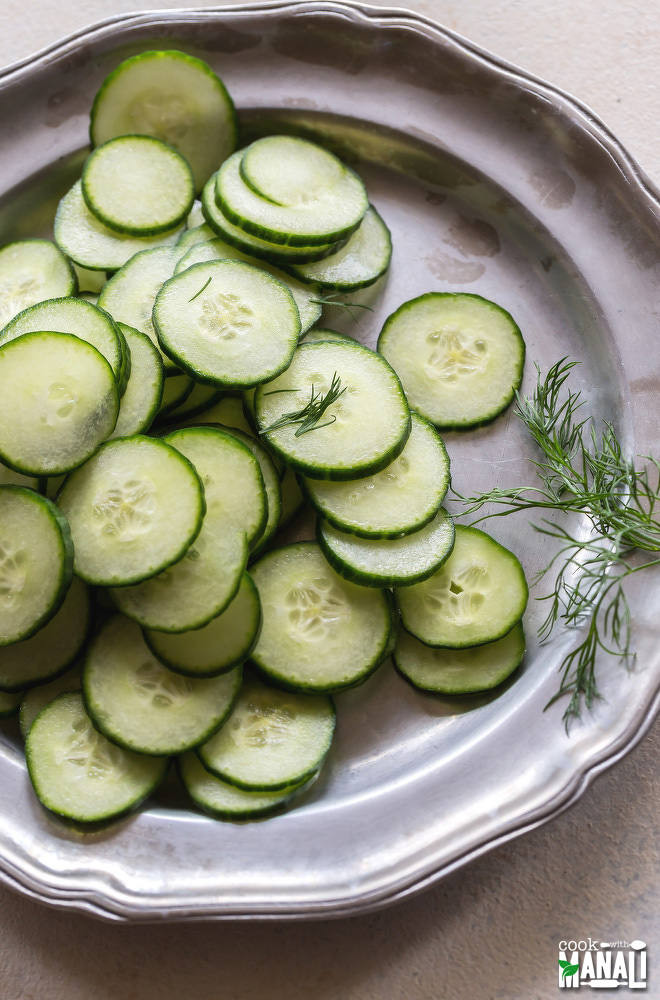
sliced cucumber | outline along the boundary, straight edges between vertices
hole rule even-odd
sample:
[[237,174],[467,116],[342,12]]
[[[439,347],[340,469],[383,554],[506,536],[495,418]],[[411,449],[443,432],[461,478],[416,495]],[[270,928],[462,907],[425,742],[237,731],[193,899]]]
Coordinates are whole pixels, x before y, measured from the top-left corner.
[[244,411],[242,396],[222,392],[220,398],[214,401],[212,405],[197,414],[187,417],[185,423],[203,425],[210,424],[219,424],[228,429],[237,429],[249,436],[254,436],[254,432],[247,420]]
[[203,226],[205,222],[201,200],[196,199],[187,218],[186,223],[188,230],[192,230],[199,227]]
[[[258,389],[255,400],[258,423],[269,446],[293,466],[313,478],[340,480],[355,479],[377,472],[389,465],[402,451],[408,437],[411,425],[409,409],[398,378],[388,364],[378,355],[356,342],[347,341],[341,343],[322,342],[300,345],[288,369],[276,379]],[[313,392],[319,398],[327,394],[335,378],[340,378],[343,392],[323,413],[313,430],[300,434],[301,422],[270,429],[287,414],[302,410],[309,404]]]
[[437,426],[448,429],[468,428],[491,421],[509,406],[521,382],[525,355],[525,345],[519,329],[510,314],[494,303],[474,294],[428,293],[403,304],[387,319],[379,337],[378,348],[400,377],[411,406]]
[[264,447],[250,435],[237,428],[227,428],[227,430],[247,447],[258,461],[263,478],[267,504],[267,520],[262,532],[254,541],[252,559],[256,552],[262,550],[269,541],[279,525],[281,510],[281,491],[278,471],[271,457]]
[[202,194],[202,204],[203,214],[207,224],[215,233],[228,243],[247,254],[282,266],[288,263],[305,263],[322,259],[337,251],[344,241],[340,241],[312,246],[289,246],[273,243],[246,232],[231,222],[223,213],[217,203],[215,198],[216,182],[215,173],[205,185]]
[[321,765],[331,745],[335,724],[334,706],[328,697],[321,695],[303,695],[270,688],[254,680],[246,680],[232,711],[226,722],[210,740],[200,746],[197,751],[204,767],[225,781],[248,790],[279,790],[300,783],[313,775]]
[[195,466],[204,485],[207,512],[206,517],[221,520],[224,524],[225,530],[246,535],[249,544],[261,537],[267,520],[265,486],[256,452],[247,441],[230,430],[209,426],[193,426],[172,431],[163,440],[179,451]]
[[216,260],[195,265],[167,281],[157,296],[153,312],[154,325],[162,348],[175,362],[199,381],[242,388],[273,378],[289,365],[300,334],[300,317],[289,288],[262,270],[238,261]]
[[273,792],[247,791],[221,780],[207,771],[196,754],[189,752],[181,757],[178,762],[179,773],[186,790],[195,804],[204,811],[215,817],[232,820],[255,818],[270,813],[287,803],[309,785],[308,781]]
[[73,263],[72,266],[77,279],[78,290],[78,294],[90,300],[90,297],[97,296],[102,289],[108,277],[105,272],[86,268]]
[[259,593],[263,613],[262,631],[251,658],[258,667],[279,684],[307,691],[333,691],[362,682],[382,661],[390,637],[391,622],[390,608],[383,592],[354,585],[342,579],[326,562],[318,546],[312,542],[302,542],[272,551],[255,564],[251,571]]
[[[280,206],[255,193],[241,177],[241,161],[246,153],[239,151],[227,159],[217,172],[215,195],[220,210],[232,222],[248,233],[274,243],[293,246],[326,245],[346,238],[357,228],[368,207],[366,192],[362,181],[352,170],[341,164],[341,172],[332,188],[321,193],[300,191],[298,200],[291,204]],[[289,137],[268,137],[255,143],[247,151],[254,152],[258,145],[274,140],[280,142],[289,141]],[[270,177],[274,178],[281,167],[276,160],[269,169]],[[309,145],[302,140],[290,139],[299,146]]]
[[201,223],[184,231],[177,242],[177,246],[182,252],[190,250],[194,246],[208,242],[216,238],[216,233],[205,223],[202,215]]
[[523,615],[528,600],[528,589],[522,567],[515,555],[479,529],[458,525],[456,529],[455,545],[450,557],[433,576],[421,583],[397,589],[396,594],[403,626],[417,638],[431,646],[462,648],[492,642],[508,633]]
[[23,692],[6,692],[0,691],[0,719],[10,717],[18,712],[23,696]]
[[195,264],[211,260],[226,259],[241,260],[269,273],[288,287],[298,308],[301,324],[301,334],[305,333],[320,319],[322,308],[318,300],[318,294],[299,281],[275,267],[246,254],[220,239],[213,239],[208,242],[195,244],[179,261],[175,269],[176,274]]
[[151,793],[164,777],[168,761],[124,750],[110,742],[94,728],[85,710],[80,693],[64,693],[44,708],[30,727],[26,742],[26,759],[30,778],[38,798],[48,810],[68,819],[81,822],[97,822],[116,817],[134,809]]
[[0,383],[4,387],[0,399],[0,459],[21,473],[43,476],[57,475],[81,465],[114,430],[119,410],[118,388],[112,369],[105,359],[94,347],[77,337],[63,333],[36,332],[25,334],[0,346]]
[[309,343],[323,341],[339,342],[342,343],[348,341],[350,342],[356,339],[347,334],[328,329],[320,328],[315,328],[308,331],[301,339],[303,343]]
[[41,629],[30,637],[0,649],[0,690],[17,691],[45,682],[67,669],[78,654],[88,634],[91,620],[90,602],[86,586],[79,580],[74,578],[58,611]]
[[305,264],[291,264],[287,268],[303,282],[329,290],[350,291],[369,286],[375,283],[389,268],[392,252],[391,236],[389,230],[374,207],[370,205],[359,227],[350,237],[344,246],[333,254],[318,262]]
[[222,82],[206,62],[175,49],[143,52],[123,61],[104,81],[95,97],[91,113],[90,131],[92,143],[98,145],[113,137],[136,133],[154,136],[174,146],[187,160],[193,171],[198,191],[211,173],[235,149],[237,136],[236,118],[233,103]]
[[169,632],[181,632],[202,627],[226,608],[238,590],[247,562],[249,542],[260,535],[265,521],[265,491],[258,463],[246,447],[230,435],[212,427],[192,427],[173,432],[164,439],[188,458],[195,467],[204,485],[207,511],[200,534],[182,559],[163,573],[134,587],[113,590],[113,599],[121,611],[144,627]]
[[86,708],[97,728],[112,741],[127,749],[154,755],[167,755],[184,751],[206,740],[221,724],[231,709],[241,683],[240,668],[211,679],[193,679],[171,671],[160,663],[150,652],[138,626],[117,616],[103,627],[89,649],[83,672],[83,689]]
[[[153,325],[152,316],[155,299],[163,284],[172,276],[175,266],[181,255],[180,247],[160,247],[135,254],[110,280],[105,286],[99,298],[99,305],[112,315],[117,321],[133,327],[148,336],[162,353]],[[169,357],[163,354],[163,360],[166,371],[175,371],[176,369]]]
[[4,329],[0,334],[0,345],[10,342],[27,333],[45,331],[71,334],[89,343],[105,357],[112,369],[118,384],[122,379],[124,360],[121,341],[116,327],[111,317],[100,308],[80,298],[66,297],[41,302],[19,313]]
[[254,141],[244,152],[239,163],[241,177],[255,193],[276,205],[290,207],[299,207],[327,199],[344,180],[344,166],[338,158],[317,144],[294,136],[274,135]]
[[525,639],[522,624],[518,623],[502,638],[479,646],[460,649],[434,648],[424,644],[406,632],[401,632],[394,654],[395,665],[402,676],[418,689],[434,693],[452,695],[473,693],[492,689],[508,678],[521,664],[525,651]]
[[69,520],[75,548],[75,568],[78,575],[92,583],[109,586],[129,584],[153,576],[181,558],[200,531],[205,510],[203,487],[191,463],[175,449],[162,441],[140,436],[108,442],[81,468],[68,477],[58,496],[58,504]]
[[318,539],[325,556],[335,570],[347,579],[364,586],[387,587],[412,584],[428,578],[445,562],[452,550],[454,542],[454,528],[452,519],[444,508],[440,508],[432,520],[419,530],[398,538],[364,538],[341,531],[327,521],[319,520]]
[[81,665],[76,663],[73,667],[49,682],[29,689],[24,695],[20,704],[19,719],[19,724],[22,737],[24,741],[32,724],[43,708],[64,692],[75,692],[81,689]]
[[281,528],[288,524],[301,508],[304,503],[304,497],[296,477],[291,468],[287,467],[281,482],[281,495],[282,499],[281,512],[279,526]]
[[39,477],[26,476],[16,472],[0,462],[0,485],[16,485],[35,490],[40,488],[40,482]]
[[160,419],[169,418],[169,414],[185,402],[192,393],[195,386],[195,381],[185,374],[174,373],[165,378],[161,400],[158,415]]
[[185,221],[194,201],[194,181],[188,162],[173,148],[155,137],[140,135],[123,135],[99,145],[88,157],[82,170],[81,191],[88,208],[103,224],[117,232],[140,236],[148,236],[167,232]]
[[[116,233],[101,223],[88,209],[82,196],[79,180],[60,201],[55,218],[54,227],[55,240],[59,248],[77,264],[93,270],[113,271],[119,269],[137,252],[163,245],[176,243],[182,230],[180,226],[169,232],[149,237],[140,237]],[[60,294],[71,294],[71,291],[57,291],[50,292],[50,297]]]
[[305,488],[313,504],[331,524],[342,531],[369,538],[394,538],[417,531],[435,517],[445,497],[449,484],[449,459],[443,441],[432,425],[415,413],[411,413],[411,433],[401,454],[382,471],[369,477],[346,482],[327,482],[311,479],[305,480]]
[[154,346],[148,336],[122,323],[121,330],[128,344],[131,356],[131,372],[125,392],[121,399],[118,419],[110,439],[130,436],[148,430],[158,412],[163,392],[164,378],[160,352]]
[[0,249],[0,330],[19,313],[38,302],[55,297],[75,295],[77,291],[77,280],[71,264],[57,246],[49,240],[31,239],[8,244]]
[[213,386],[205,385],[201,383],[194,383],[191,393],[169,413],[168,418],[170,422],[178,422],[190,419],[205,412],[221,399],[223,392]]
[[144,636],[148,646],[159,661],[176,672],[198,677],[219,675],[245,662],[255,644],[261,627],[261,611],[258,593],[249,574],[244,574],[238,592],[224,611],[202,628],[178,634],[147,630]]

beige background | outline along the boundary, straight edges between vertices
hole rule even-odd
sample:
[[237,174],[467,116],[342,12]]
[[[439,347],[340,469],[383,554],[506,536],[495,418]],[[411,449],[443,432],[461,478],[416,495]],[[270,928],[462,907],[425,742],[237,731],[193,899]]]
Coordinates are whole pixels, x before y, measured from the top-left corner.
[[[414,900],[380,913],[344,921],[281,925],[231,924],[136,927],[101,924],[76,916],[50,911],[0,888],[0,1000],[168,1000],[184,996],[201,1000],[290,1000],[340,997],[355,1000],[545,1000],[556,997],[557,942],[562,938],[643,939],[649,944],[650,986],[646,995],[620,990],[615,995],[660,996],[660,895],[658,825],[660,783],[656,766],[660,727],[659,723],[633,753],[594,784],[577,806],[548,825],[493,852]],[[660,5],[652,0],[409,0],[408,5],[582,98],[611,127],[657,184],[660,180]],[[0,66],[22,58],[72,30],[115,13],[135,9],[135,0],[80,0],[64,10],[60,0],[4,0],[0,8]]]

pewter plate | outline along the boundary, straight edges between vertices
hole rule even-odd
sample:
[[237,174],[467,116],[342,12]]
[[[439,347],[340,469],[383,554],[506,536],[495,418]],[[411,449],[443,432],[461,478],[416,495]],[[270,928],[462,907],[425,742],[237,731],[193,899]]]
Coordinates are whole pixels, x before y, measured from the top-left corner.
[[[368,182],[370,194],[393,231],[395,252],[390,280],[351,331],[372,346],[383,320],[401,301],[431,289],[477,292],[502,304],[514,314],[528,343],[527,387],[533,382],[532,359],[544,368],[565,354],[584,362],[576,377],[595,416],[613,418],[632,453],[656,452],[660,410],[660,352],[657,347],[660,247],[657,194],[619,143],[587,109],[559,90],[507,65],[439,26],[405,11],[327,1],[125,15],[93,27],[0,74],[0,127],[4,153],[0,170],[0,242],[49,231],[55,202],[72,181],[84,155],[90,100],[104,75],[125,56],[153,47],[180,47],[209,61],[224,78],[237,104],[245,137],[279,129],[320,137],[358,167]],[[524,668],[500,696],[459,702],[416,694],[387,664],[365,686],[338,696],[338,738],[323,777],[295,810],[252,825],[214,822],[178,805],[175,792],[101,834],[74,833],[42,812],[31,793],[17,735],[6,725],[0,733],[0,874],[7,884],[43,902],[116,920],[329,916],[364,911],[409,895],[488,849],[551,818],[578,798],[596,774],[624,754],[647,728],[658,702],[660,589],[657,578],[630,592],[639,662],[632,676],[608,663],[601,682],[605,700],[566,738],[561,723],[561,705],[544,714],[543,707],[557,686],[557,668],[571,638],[563,634],[540,650],[532,639],[542,611],[533,601],[527,619],[529,649]],[[510,414],[489,428],[448,438],[455,487],[462,492],[527,480],[530,450]],[[539,539],[523,520],[491,523],[493,532],[520,555],[530,579],[546,558]]]

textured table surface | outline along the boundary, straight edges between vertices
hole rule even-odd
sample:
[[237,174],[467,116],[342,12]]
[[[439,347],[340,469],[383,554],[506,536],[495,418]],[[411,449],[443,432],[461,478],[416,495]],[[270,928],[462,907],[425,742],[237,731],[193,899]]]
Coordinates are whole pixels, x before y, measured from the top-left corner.
[[[229,924],[137,927],[107,925],[43,908],[0,888],[0,1000],[167,1000],[180,996],[245,1000],[347,997],[356,1000],[548,1000],[556,995],[557,944],[562,938],[643,939],[648,943],[650,971],[648,997],[660,997],[660,895],[658,827],[660,792],[657,764],[660,723],[656,725],[628,757],[597,780],[575,807],[542,828],[488,854],[424,894],[387,911],[343,921],[283,925]],[[604,120],[656,183],[660,185],[660,6],[637,0],[556,0],[551,6],[540,0],[416,0],[406,4],[492,51],[575,94]],[[135,10],[135,0],[82,0],[68,8],[55,0],[5,0],[0,7],[0,66],[17,60],[84,25],[116,13]],[[617,996],[639,994],[618,989]]]

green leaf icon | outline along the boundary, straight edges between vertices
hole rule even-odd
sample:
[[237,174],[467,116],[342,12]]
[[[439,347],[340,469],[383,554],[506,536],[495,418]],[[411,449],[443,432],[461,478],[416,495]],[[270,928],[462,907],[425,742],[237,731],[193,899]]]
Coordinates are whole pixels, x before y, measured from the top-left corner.
[[577,964],[573,965],[567,964],[569,963],[559,962],[563,967],[562,978],[574,975],[578,971],[579,967]]
[[568,961],[564,960],[559,960],[559,965],[564,969],[566,969],[570,964]]

